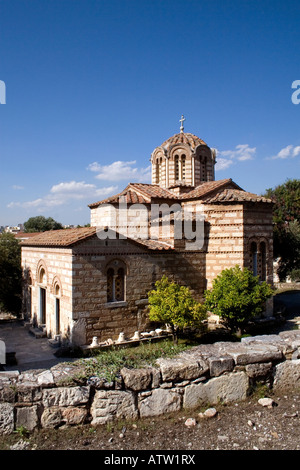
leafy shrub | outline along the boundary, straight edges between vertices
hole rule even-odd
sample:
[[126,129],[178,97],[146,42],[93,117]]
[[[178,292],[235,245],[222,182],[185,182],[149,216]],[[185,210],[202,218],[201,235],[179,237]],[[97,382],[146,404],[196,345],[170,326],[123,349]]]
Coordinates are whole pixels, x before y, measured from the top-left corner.
[[149,316],[150,321],[155,321],[171,325],[174,342],[177,342],[177,331],[189,326],[195,326],[199,325],[205,320],[207,315],[205,306],[195,301],[191,294],[189,288],[168,280],[167,276],[163,276],[161,280],[158,280],[155,284],[156,289],[149,292],[148,295],[150,309]]
[[272,296],[273,290],[270,285],[265,282],[260,282],[258,277],[253,275],[251,271],[246,268],[242,270],[238,265],[233,268],[223,270],[220,275],[215,278],[213,282],[213,286],[211,290],[205,292],[205,302],[207,309],[220,316],[228,327],[232,330],[239,329],[243,329],[249,320],[260,315],[263,311],[265,307],[265,303],[268,298]]

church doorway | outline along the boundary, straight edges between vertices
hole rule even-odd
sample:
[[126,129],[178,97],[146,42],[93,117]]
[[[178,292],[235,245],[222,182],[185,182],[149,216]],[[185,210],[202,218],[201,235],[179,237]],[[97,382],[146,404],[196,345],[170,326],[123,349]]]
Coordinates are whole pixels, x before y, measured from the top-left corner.
[[40,296],[40,316],[39,314],[41,324],[44,325],[46,324],[46,289],[42,287],[39,288]]
[[60,298],[56,298],[55,301],[55,327],[56,335],[59,335],[60,333]]

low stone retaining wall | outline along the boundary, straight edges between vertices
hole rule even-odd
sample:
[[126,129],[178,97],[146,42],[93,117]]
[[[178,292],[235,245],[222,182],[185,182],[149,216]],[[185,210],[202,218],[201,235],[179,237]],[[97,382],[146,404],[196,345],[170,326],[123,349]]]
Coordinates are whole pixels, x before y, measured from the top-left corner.
[[93,426],[120,419],[134,420],[197,407],[202,404],[230,403],[244,400],[249,394],[256,381],[263,382],[276,391],[300,391],[300,330],[282,332],[278,335],[267,335],[244,338],[240,343],[221,342],[205,345],[200,345],[184,352],[172,359],[159,359],[156,367],[137,369],[122,368],[119,379],[112,383],[95,376],[80,380],[80,367],[73,364],[60,363],[49,370],[33,370],[24,372],[12,371],[0,372],[0,434],[8,434],[22,426],[30,431],[36,428],[57,428],[64,425],[68,426],[89,423]]

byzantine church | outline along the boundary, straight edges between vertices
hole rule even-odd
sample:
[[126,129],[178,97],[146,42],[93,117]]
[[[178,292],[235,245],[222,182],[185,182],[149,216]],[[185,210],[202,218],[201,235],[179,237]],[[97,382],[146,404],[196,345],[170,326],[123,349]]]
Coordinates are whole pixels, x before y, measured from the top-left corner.
[[180,131],[155,148],[151,156],[152,184],[130,183],[120,194],[89,204],[91,226],[44,232],[22,241],[22,265],[25,283],[23,305],[24,315],[34,326],[39,328],[50,338],[81,346],[90,345],[95,337],[100,343],[110,338],[115,341],[121,331],[127,339],[134,334],[151,328],[148,318],[148,292],[154,288],[155,282],[165,275],[179,284],[188,286],[196,300],[203,301],[205,289],[211,289],[213,280],[223,270],[237,265],[251,269],[260,279],[273,284],[273,245],[272,202],[266,198],[245,191],[230,179],[215,180],[216,152],[197,136],[184,131],[182,117]]

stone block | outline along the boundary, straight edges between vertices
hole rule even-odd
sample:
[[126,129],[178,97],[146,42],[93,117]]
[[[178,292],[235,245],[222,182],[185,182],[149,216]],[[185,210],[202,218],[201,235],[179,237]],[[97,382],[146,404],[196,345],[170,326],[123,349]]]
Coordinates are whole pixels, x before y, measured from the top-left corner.
[[35,406],[18,408],[16,410],[16,428],[22,426],[28,430],[28,431],[32,431],[36,428],[37,428],[39,423],[38,412],[38,405],[33,405]]
[[256,363],[282,360],[283,354],[280,348],[274,345],[268,344],[261,344],[233,343],[220,342],[218,345],[220,351],[227,355],[231,356],[234,360],[236,365],[244,365],[252,363]]
[[60,406],[73,406],[86,404],[89,400],[90,390],[90,386],[78,386],[76,387],[69,387],[71,388],[60,387],[53,389],[44,389],[42,399],[43,404],[45,407]]
[[62,416],[61,409],[58,407],[51,407],[45,409],[41,417],[41,425],[43,428],[52,429],[59,427],[62,423]]
[[281,363],[276,366],[274,372],[274,376],[273,387],[274,391],[283,391],[283,392],[287,391],[300,392],[300,359],[295,360],[289,360]]
[[138,419],[138,412],[135,403],[135,398],[133,392],[110,390],[111,391],[98,390],[95,394],[91,408],[92,425],[104,424],[117,419]]
[[193,384],[187,386],[185,390],[183,404],[184,408],[195,408],[202,404],[216,404],[219,402],[230,403],[246,399],[249,384],[249,380],[245,372],[242,371],[238,372],[234,372],[222,375],[222,376],[213,378],[205,383]]
[[157,416],[162,415],[166,413],[179,411],[181,408],[181,394],[179,391],[172,389],[166,389],[160,388],[152,391],[151,395],[145,396],[139,395],[138,400],[138,406],[141,418],[153,416]]
[[192,380],[197,378],[205,374],[209,369],[207,362],[203,359],[194,359],[191,357],[184,357],[184,355],[180,355],[175,358],[171,359],[166,359],[162,358],[157,360],[157,363],[160,368],[162,376],[162,380],[168,382],[179,382],[185,380]]
[[59,409],[61,410],[62,420],[68,425],[76,425],[83,424],[85,421],[87,417],[87,409],[83,407],[68,407],[64,408]]
[[247,374],[249,378],[261,378],[266,377],[266,378],[271,374],[272,368],[272,362],[267,362],[269,363],[262,363],[250,364],[246,365],[245,369]]
[[126,389],[137,391],[145,390],[149,388],[151,384],[152,378],[151,370],[144,368],[138,369],[134,369],[122,368],[120,372],[125,384]]
[[0,403],[0,435],[10,434],[13,432],[14,428],[14,408],[12,404],[8,403]]

